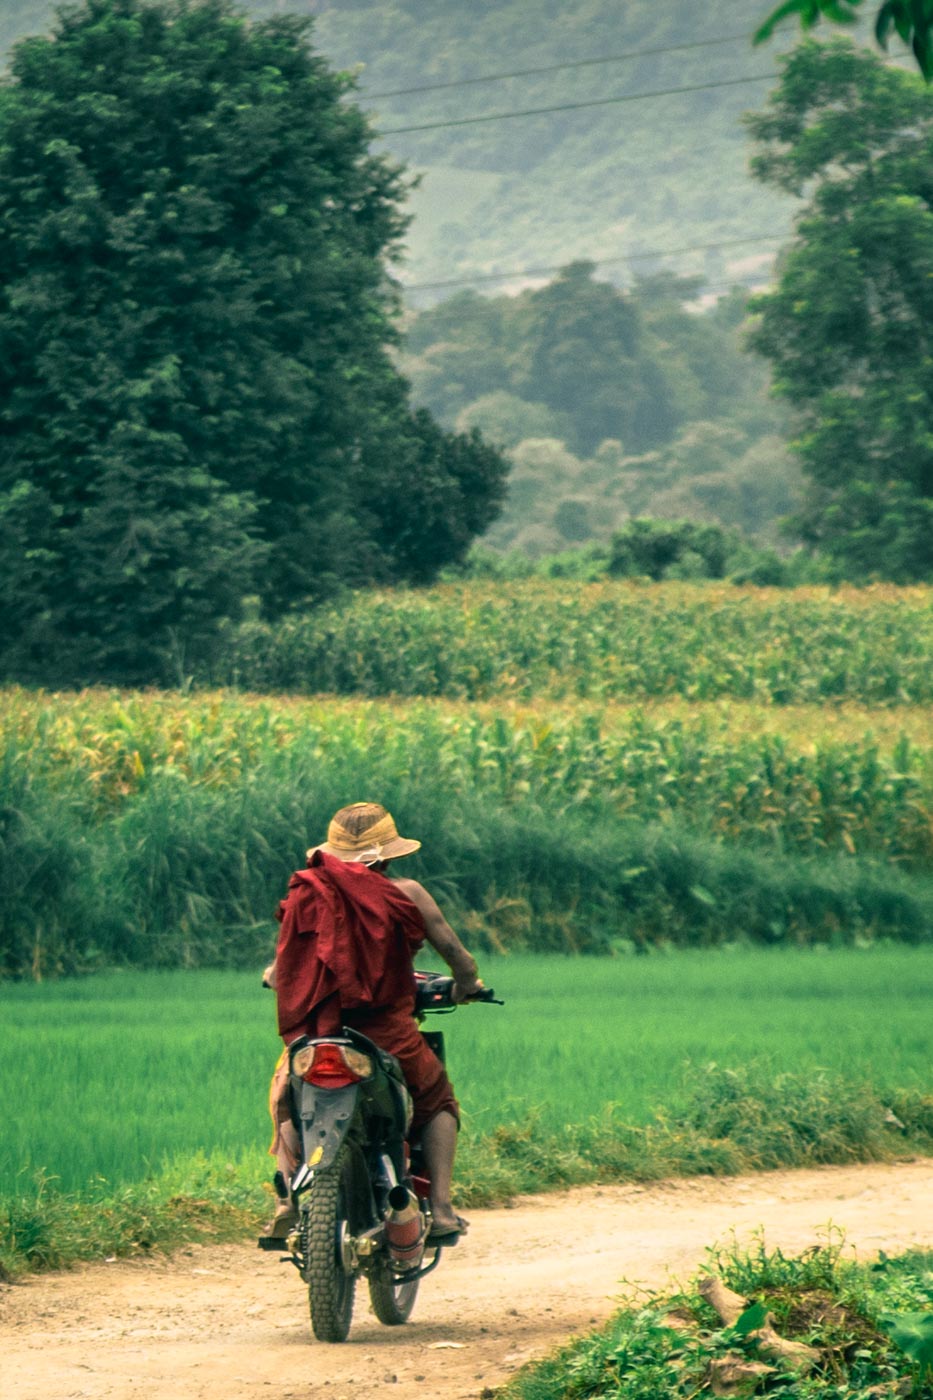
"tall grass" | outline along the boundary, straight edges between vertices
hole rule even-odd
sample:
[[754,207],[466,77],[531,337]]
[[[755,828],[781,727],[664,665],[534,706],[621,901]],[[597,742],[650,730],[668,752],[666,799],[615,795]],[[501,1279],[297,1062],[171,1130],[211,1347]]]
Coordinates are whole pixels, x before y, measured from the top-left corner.
[[535,710],[422,703],[257,701],[220,693],[188,698],[95,692],[64,698],[13,690],[0,694],[0,898],[2,967],[8,974],[47,975],[121,961],[165,966],[230,965],[260,956],[272,933],[271,913],[289,875],[336,808],[362,795],[383,800],[426,844],[410,871],[430,881],[479,946],[601,951],[617,943],[842,942],[886,936],[921,942],[933,932],[933,763],[929,713],[907,711],[903,729],[866,734],[864,710],[837,716],[832,734],[820,737],[817,717],[749,706],[740,711],[672,709],[599,712],[584,706],[553,717]]

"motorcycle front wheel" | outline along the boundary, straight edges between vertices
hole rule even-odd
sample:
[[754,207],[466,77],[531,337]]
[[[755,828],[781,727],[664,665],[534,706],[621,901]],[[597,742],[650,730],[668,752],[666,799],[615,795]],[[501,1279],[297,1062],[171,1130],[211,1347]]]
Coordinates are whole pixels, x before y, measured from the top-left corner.
[[305,1277],[308,1285],[311,1322],[314,1336],[323,1342],[343,1342],[348,1336],[353,1310],[357,1272],[347,1267],[345,1242],[351,1230],[355,1186],[359,1176],[352,1147],[345,1141],[331,1167],[315,1173],[306,1201],[302,1204],[300,1222]]
[[391,1326],[404,1324],[409,1319],[417,1297],[419,1282],[417,1278],[410,1281],[396,1279],[387,1260],[379,1260],[374,1266],[368,1281],[371,1306],[378,1320],[384,1325]]

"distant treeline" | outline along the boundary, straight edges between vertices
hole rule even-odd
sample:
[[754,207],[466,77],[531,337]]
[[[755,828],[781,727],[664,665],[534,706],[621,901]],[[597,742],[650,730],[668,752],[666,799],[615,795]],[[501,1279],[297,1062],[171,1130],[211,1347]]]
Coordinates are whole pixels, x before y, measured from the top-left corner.
[[416,398],[449,427],[478,430],[509,452],[512,468],[505,512],[487,537],[496,548],[519,548],[532,555],[602,538],[632,515],[690,516],[758,534],[769,533],[799,502],[800,472],[783,442],[788,415],[768,397],[768,369],[742,344],[747,296],[739,291],[702,310],[687,308],[700,295],[700,282],[660,274],[638,281],[628,293],[594,277],[594,265],[582,262],[565,267],[548,285],[513,296],[460,293],[410,319],[402,365]]
[[727,580],[732,583],[791,588],[803,585],[839,582],[831,562],[800,547],[786,554],[750,538],[737,529],[689,519],[657,519],[639,516],[628,521],[609,537],[534,557],[515,547],[502,552],[481,544],[474,545],[461,563],[441,572],[446,581],[487,579],[509,582],[536,577],[591,582],[612,578],[661,581]]

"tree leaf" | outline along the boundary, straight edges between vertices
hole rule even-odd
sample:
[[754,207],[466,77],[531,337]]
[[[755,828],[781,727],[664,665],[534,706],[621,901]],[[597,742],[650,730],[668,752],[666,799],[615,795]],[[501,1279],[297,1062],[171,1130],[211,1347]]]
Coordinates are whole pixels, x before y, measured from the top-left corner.
[[889,1314],[881,1317],[880,1324],[887,1331],[898,1348],[920,1366],[922,1372],[933,1367],[933,1314],[926,1312],[911,1312],[913,1313]]
[[730,1330],[736,1337],[743,1337],[762,1328],[768,1317],[768,1309],[764,1303],[759,1302],[752,1305],[741,1314]]
[[803,23],[813,22],[807,18],[807,13],[813,9],[811,0],[787,0],[779,6],[767,18],[755,33],[753,37],[753,44],[757,45],[772,37],[776,27],[783,20],[794,14],[801,14]]

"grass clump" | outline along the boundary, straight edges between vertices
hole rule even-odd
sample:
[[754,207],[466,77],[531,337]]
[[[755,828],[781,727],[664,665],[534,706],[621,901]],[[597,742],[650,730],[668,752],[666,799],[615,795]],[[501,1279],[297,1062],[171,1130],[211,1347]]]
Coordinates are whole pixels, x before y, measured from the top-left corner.
[[465,1206],[498,1203],[519,1192],[548,1190],[576,1184],[617,1181],[648,1181],[695,1175],[725,1176],[774,1169],[878,1161],[933,1152],[933,1096],[915,1090],[883,1096],[869,1086],[824,1073],[774,1073],[766,1064],[754,1064],[739,1070],[712,1065],[691,1072],[679,1106],[657,1111],[646,1124],[627,1123],[613,1105],[586,1123],[568,1125],[557,1133],[545,1131],[534,1112],[518,1122],[501,1125],[474,1145],[467,1138],[458,1171],[459,1198]]
[[[659,1397],[746,1396],[758,1393],[787,1400],[878,1400],[899,1395],[928,1400],[933,1396],[933,1375],[924,1345],[931,1346],[930,1306],[933,1301],[933,1251],[917,1249],[892,1260],[883,1255],[872,1265],[844,1258],[842,1240],[834,1237],[796,1257],[767,1249],[762,1239],[748,1252],[711,1250],[705,1270],[676,1296],[648,1295],[623,1308],[608,1324],[543,1361],[529,1365],[497,1394],[499,1400],[655,1400]],[[729,1326],[707,1302],[708,1282],[713,1276],[742,1297],[744,1309]],[[766,1347],[763,1326],[792,1344],[782,1359],[759,1360]]]
[[9,1280],[29,1273],[68,1268],[82,1261],[164,1252],[190,1241],[220,1242],[238,1240],[258,1228],[271,1209],[271,1187],[264,1193],[253,1165],[238,1164],[198,1153],[141,1182],[118,1185],[100,1178],[81,1193],[65,1191],[43,1170],[20,1179],[0,1203],[0,1280]]

